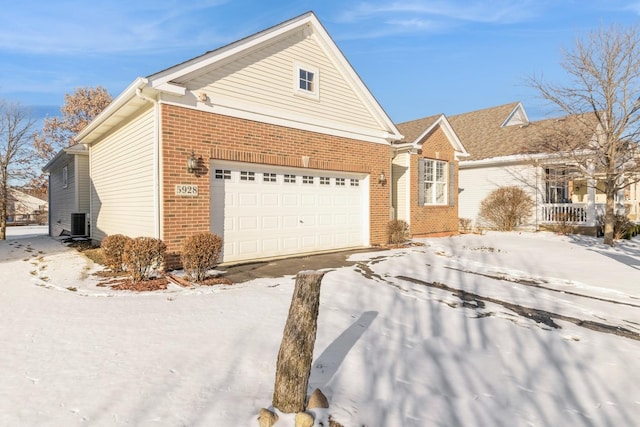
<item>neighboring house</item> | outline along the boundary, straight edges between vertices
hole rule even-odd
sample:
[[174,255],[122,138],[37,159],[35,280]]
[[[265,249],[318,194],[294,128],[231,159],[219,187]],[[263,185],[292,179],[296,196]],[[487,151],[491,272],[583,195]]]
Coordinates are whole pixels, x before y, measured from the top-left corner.
[[458,233],[458,164],[459,158],[467,156],[466,150],[446,117],[442,114],[399,124],[398,128],[405,137],[405,141],[394,145],[396,152],[392,162],[393,207],[395,219],[405,220],[409,224],[411,236],[426,236],[450,235]]
[[62,150],[43,167],[43,171],[50,174],[48,184],[49,192],[49,236],[71,235],[84,236],[89,235],[88,216],[90,211],[89,152],[84,145],[78,144]]
[[[535,201],[535,210],[523,227],[536,229],[568,221],[584,232],[595,233],[597,229],[597,216],[604,213],[605,195],[601,185],[594,180],[586,178],[575,166],[575,162],[556,153],[540,148],[546,140],[553,137],[552,129],[562,129],[575,134],[579,133],[580,124],[575,116],[530,122],[522,103],[516,102],[504,105],[449,117],[450,123],[469,153],[469,157],[460,162],[460,204],[459,217],[472,219],[478,227],[483,225],[478,216],[481,201],[492,191],[502,186],[517,186],[527,190]],[[637,200],[628,199],[629,210],[637,209]],[[624,196],[621,192],[618,198],[618,206],[623,210]],[[583,132],[583,137],[589,139],[594,136]]]
[[46,222],[47,208],[47,202],[17,189],[11,188],[9,191],[7,215],[7,223],[10,225],[37,224],[43,224]]
[[[223,262],[233,262],[388,243],[386,229],[391,211],[391,143],[403,137],[348,62],[313,13],[307,13],[249,37],[144,78],[138,78],[74,139],[89,150],[90,183],[88,209],[82,200],[83,189],[68,194],[57,188],[65,167],[68,187],[71,183],[73,174],[86,156],[67,149],[47,166],[55,192],[50,193],[57,212],[52,217],[52,235],[61,232],[73,213],[88,212],[89,234],[96,242],[113,233],[160,238],[168,245],[168,266],[177,265],[179,249],[187,236],[211,230],[224,238]],[[442,149],[443,159],[452,160],[448,150]],[[68,196],[72,203],[61,200]]]

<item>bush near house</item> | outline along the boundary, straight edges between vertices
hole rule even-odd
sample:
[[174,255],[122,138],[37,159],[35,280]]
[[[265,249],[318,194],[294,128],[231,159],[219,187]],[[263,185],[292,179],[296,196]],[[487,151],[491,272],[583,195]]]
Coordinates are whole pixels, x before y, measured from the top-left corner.
[[511,231],[521,224],[530,216],[535,204],[531,196],[522,189],[514,186],[501,187],[493,191],[481,202],[479,216],[485,222],[492,228],[502,231]]
[[102,250],[105,263],[106,266],[114,272],[119,272],[124,271],[123,253],[126,245],[131,239],[130,237],[120,234],[116,234],[105,237],[102,241],[100,246]]
[[409,227],[407,223],[403,220],[392,220],[387,224],[387,228],[388,244],[398,245],[406,242],[409,238]]
[[[640,225],[633,222],[625,215],[615,215],[614,226],[614,240],[626,239],[630,239],[636,235],[640,234]],[[604,230],[605,220],[603,215],[599,215],[597,219],[600,230]]]
[[133,280],[137,282],[149,279],[154,270],[158,269],[163,265],[166,249],[166,245],[162,240],[148,237],[139,237],[131,239],[125,244],[122,256],[122,260],[125,266],[125,270],[131,275]]
[[206,232],[190,236],[183,243],[180,256],[183,267],[189,279],[198,282],[206,280],[207,272],[217,265],[221,255],[223,239],[219,236],[215,234]]

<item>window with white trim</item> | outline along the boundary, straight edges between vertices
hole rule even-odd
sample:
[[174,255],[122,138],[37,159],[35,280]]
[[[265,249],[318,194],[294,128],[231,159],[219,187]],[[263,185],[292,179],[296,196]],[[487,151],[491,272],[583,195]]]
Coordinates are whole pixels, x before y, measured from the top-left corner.
[[345,186],[345,178],[336,178],[335,181],[336,186]]
[[419,187],[420,195],[419,199],[421,205],[446,205],[448,201],[447,189],[449,185],[448,175],[448,163],[444,161],[429,159],[421,159],[420,163],[419,174],[420,178]]
[[63,167],[62,174],[63,188],[68,188],[68,166],[66,165]]
[[320,185],[330,185],[330,178],[328,177],[320,177]]
[[284,177],[284,183],[295,183],[296,181],[296,175],[292,174],[285,174]]
[[312,176],[303,176],[302,179],[303,184],[313,184],[314,182],[314,177]]
[[266,182],[276,182],[276,174],[274,173],[264,173],[263,176],[263,181]]
[[295,84],[294,82],[295,93],[301,95],[308,96],[315,99],[318,99],[319,91],[319,72],[316,68],[305,65],[298,64],[295,68]]
[[359,186],[359,179],[350,179],[350,186],[355,187]]

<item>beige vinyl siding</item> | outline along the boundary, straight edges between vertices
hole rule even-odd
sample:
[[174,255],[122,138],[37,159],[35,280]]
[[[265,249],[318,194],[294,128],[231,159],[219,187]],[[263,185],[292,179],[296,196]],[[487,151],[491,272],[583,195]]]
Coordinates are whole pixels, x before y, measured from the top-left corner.
[[77,212],[90,213],[90,191],[89,168],[89,155],[75,155],[75,161],[76,177],[75,181],[77,193]]
[[[504,186],[517,186],[527,191],[535,201],[539,193],[540,179],[536,175],[536,168],[531,165],[502,165],[490,167],[472,168],[466,168],[461,165],[459,172],[459,218],[471,218],[475,225],[481,225],[478,220],[478,215],[481,202],[488,196],[491,191]],[[536,213],[534,208],[530,219],[525,226],[534,228],[536,221]]]
[[409,179],[410,181],[409,165],[410,155],[407,153],[400,153],[392,160],[392,181],[393,207],[395,215],[395,219],[403,220],[409,223],[410,219],[409,210],[409,202],[411,198],[409,193],[410,189]]
[[92,174],[91,211],[92,239],[101,241],[106,235],[123,234],[133,237],[143,236],[155,237],[154,174],[154,109],[150,108],[91,146],[91,168]]
[[[285,111],[300,117],[307,117],[341,123],[349,126],[382,129],[371,114],[313,36],[307,38],[301,30],[291,36],[262,49],[250,53],[185,83],[190,90],[207,93],[212,103],[232,106],[237,103],[248,105],[258,113],[266,109],[272,111]],[[319,98],[315,99],[295,94],[294,88],[298,81],[295,73],[297,64],[319,70]]]
[[[51,192],[50,197],[51,203],[49,207],[51,224],[50,231],[52,236],[58,236],[65,231],[69,232],[71,227],[71,213],[76,212],[76,203],[74,182],[76,178],[74,163],[72,156],[65,155],[64,160],[58,168],[50,172],[50,179],[49,188]],[[68,184],[66,189],[63,184],[63,170],[66,165],[67,169],[67,180]]]

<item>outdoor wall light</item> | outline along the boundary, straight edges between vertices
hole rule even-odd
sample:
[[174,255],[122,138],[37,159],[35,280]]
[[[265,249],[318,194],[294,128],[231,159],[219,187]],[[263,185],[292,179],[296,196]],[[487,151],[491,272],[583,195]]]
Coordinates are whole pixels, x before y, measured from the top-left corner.
[[386,177],[383,170],[382,172],[381,170],[379,177],[379,184],[383,185],[386,184]]
[[187,169],[189,173],[194,173],[194,172],[197,168],[197,160],[195,156],[193,149],[188,160],[187,161]]

